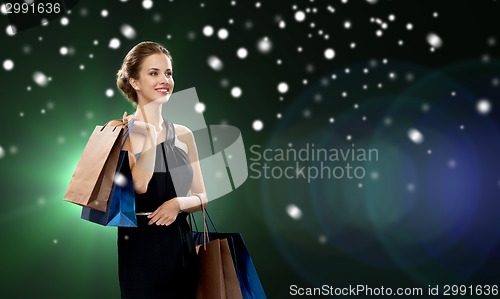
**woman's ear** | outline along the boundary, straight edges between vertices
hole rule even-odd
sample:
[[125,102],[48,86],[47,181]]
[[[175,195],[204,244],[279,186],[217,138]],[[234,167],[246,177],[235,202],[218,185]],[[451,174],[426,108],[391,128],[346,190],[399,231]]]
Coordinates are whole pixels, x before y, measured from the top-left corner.
[[131,79],[130,77],[129,82],[134,89],[136,90],[140,90],[139,85],[136,79],[132,78]]

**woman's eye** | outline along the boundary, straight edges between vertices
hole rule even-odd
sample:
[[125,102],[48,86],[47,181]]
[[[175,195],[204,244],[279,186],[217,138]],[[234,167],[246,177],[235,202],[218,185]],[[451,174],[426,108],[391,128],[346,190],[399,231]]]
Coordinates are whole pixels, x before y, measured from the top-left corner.
[[151,75],[156,76],[157,74],[157,72],[152,72]]

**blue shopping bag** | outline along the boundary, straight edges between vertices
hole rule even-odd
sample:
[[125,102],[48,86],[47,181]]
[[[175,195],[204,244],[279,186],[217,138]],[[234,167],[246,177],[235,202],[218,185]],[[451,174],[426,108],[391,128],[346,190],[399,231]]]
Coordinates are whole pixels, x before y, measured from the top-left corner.
[[87,207],[83,207],[82,210],[81,218],[101,225],[108,226],[137,227],[137,222],[135,210],[135,193],[133,183],[132,174],[130,168],[128,156],[128,151],[124,151],[123,147],[129,134],[129,131],[133,123],[133,122],[124,133],[123,142],[120,149],[120,153],[114,181],[106,212],[104,212]]
[[[216,232],[208,232],[209,240],[220,239],[227,239],[233,260],[240,287],[243,299],[252,299],[256,298],[263,299],[267,298],[247,248],[240,233],[227,233],[217,232],[214,224],[209,214],[205,211],[215,231]],[[195,245],[204,245],[204,232],[198,232],[197,226],[192,233]]]

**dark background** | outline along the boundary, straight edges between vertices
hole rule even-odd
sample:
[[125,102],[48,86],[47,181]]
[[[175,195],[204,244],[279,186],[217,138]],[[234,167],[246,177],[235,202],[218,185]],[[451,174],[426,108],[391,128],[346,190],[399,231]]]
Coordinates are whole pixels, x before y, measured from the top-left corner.
[[[220,231],[241,231],[269,298],[288,298],[290,284],[314,288],[326,284],[342,287],[364,283],[372,287],[424,287],[440,284],[498,285],[500,225],[498,221],[500,182],[498,88],[499,84],[498,1],[360,1],[233,1],[155,1],[151,9],[145,9],[140,1],[64,1],[61,15],[0,15],[2,29],[14,24],[17,32],[10,36],[5,29],[0,35],[3,128],[0,136],[1,222],[0,287],[5,298],[119,298],[115,229],[93,225],[79,219],[80,208],[64,201],[62,197],[93,126],[135,111],[114,86],[116,73],[129,49],[144,39],[162,43],[172,52],[176,92],[195,86],[200,101],[206,105],[205,118],[208,124],[226,123],[240,128],[249,158],[256,158],[248,149],[253,145],[269,148],[301,148],[308,143],[320,148],[377,148],[379,160],[359,164],[367,170],[364,179],[277,179],[249,178],[239,189],[209,204]],[[425,36],[435,32],[442,40],[442,46],[433,51]],[[415,128],[424,135],[423,143],[414,143],[408,137],[408,130]],[[214,55],[224,63],[221,71],[213,70],[206,61]],[[126,23],[135,29],[136,36],[128,39],[119,29]],[[270,52],[259,51],[258,41],[267,37],[272,43]],[[477,111],[477,103],[485,99],[492,107],[484,114]],[[33,76],[39,71],[47,77],[47,84],[37,84]],[[229,37],[223,40],[216,36],[220,28],[228,29]],[[293,218],[286,210],[297,206],[302,216]],[[304,22],[298,22],[294,16],[299,9],[307,14]],[[236,52],[241,46],[249,51],[245,59],[238,58]],[[336,50],[334,59],[326,59],[323,52],[328,48]],[[215,28],[212,37],[202,34],[206,24]],[[107,46],[113,37],[121,41],[117,50]],[[241,87],[242,97],[231,96],[232,87]],[[276,87],[286,81],[289,91],[281,94]],[[265,124],[261,131],[252,128],[255,119]],[[60,55],[61,46],[70,49],[68,55]],[[6,59],[14,62],[13,69],[5,68]],[[40,27],[40,18],[48,18],[48,24]],[[60,24],[62,16],[70,20],[67,25]],[[388,25],[384,30],[375,18]],[[112,96],[105,95],[108,88],[114,91]],[[375,36],[380,28],[384,35]]]

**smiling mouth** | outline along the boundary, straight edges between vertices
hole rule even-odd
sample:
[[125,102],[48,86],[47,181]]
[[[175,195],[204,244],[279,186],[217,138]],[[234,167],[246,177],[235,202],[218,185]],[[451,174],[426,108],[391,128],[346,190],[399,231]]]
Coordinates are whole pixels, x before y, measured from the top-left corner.
[[166,94],[170,92],[170,89],[168,88],[157,88],[159,89],[154,89],[157,91],[163,94]]

